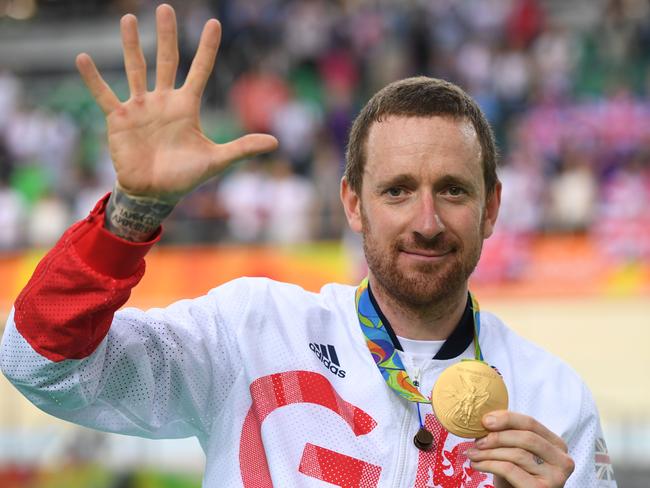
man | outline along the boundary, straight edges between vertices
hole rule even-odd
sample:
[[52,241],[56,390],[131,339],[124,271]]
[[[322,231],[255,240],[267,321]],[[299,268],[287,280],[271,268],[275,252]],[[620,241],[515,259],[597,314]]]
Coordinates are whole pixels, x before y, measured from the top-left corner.
[[[89,217],[70,228],[39,265],[14,305],[2,343],[1,365],[5,374],[33,403],[53,415],[98,429],[154,438],[197,436],[207,456],[204,486],[479,487],[596,487],[595,447],[602,437],[597,412],[586,386],[566,365],[515,335],[494,316],[481,312],[467,291],[469,277],[496,222],[501,190],[495,171],[495,150],[491,130],[475,103],[457,87],[439,80],[418,77],[395,83],[376,94],[360,114],[351,131],[346,172],[341,185],[341,198],[350,227],[362,235],[370,276],[359,288],[330,283],[317,294],[265,279],[242,278],[222,285],[201,298],[180,301],[165,309],[117,311],[144,273],[144,255],[158,239],[160,224],[183,196],[206,180],[219,175],[232,161],[276,148],[272,135],[252,134],[221,146],[203,136],[199,124],[200,97],[213,66],[221,30],[216,20],[208,21],[184,86],[173,89],[178,59],[174,11],[164,4],[157,9],[158,54],[155,90],[147,92],[145,61],[139,46],[135,16],[126,15],[120,24],[131,99],[120,103],[85,53],[76,58],[79,71],[107,118],[109,144],[118,179],[113,193],[98,204]],[[488,433],[475,442],[449,433],[434,414],[428,396],[442,371],[464,359],[483,358],[501,373],[510,393],[509,410],[492,411],[477,420]],[[475,384],[451,393],[463,401],[463,414],[469,420],[488,395]],[[385,354],[395,367],[377,359]]]

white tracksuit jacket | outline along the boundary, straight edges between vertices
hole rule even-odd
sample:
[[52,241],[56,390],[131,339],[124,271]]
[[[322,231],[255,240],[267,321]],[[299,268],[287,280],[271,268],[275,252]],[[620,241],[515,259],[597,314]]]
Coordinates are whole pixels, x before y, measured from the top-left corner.
[[[146,311],[127,308],[116,312],[145,271],[143,257],[153,243],[135,244],[119,240],[102,229],[104,199],[87,219],[73,226],[43,260],[15,303],[1,344],[0,364],[4,373],[31,402],[52,415],[96,429],[152,438],[198,437],[206,455],[205,487],[342,487],[349,488],[400,487],[483,488],[493,486],[492,476],[472,470],[464,452],[473,442],[456,437],[443,429],[428,406],[420,407],[424,421],[436,440],[427,453],[414,447],[413,438],[419,427],[416,406],[397,396],[385,383],[368,351],[355,311],[354,287],[335,284],[326,285],[319,294],[307,292],[297,286],[256,278],[241,278],[215,288],[205,296]],[[615,487],[594,401],[585,385],[566,364],[515,334],[496,317],[483,311],[479,341],[486,360],[502,373],[510,395],[510,409],[534,417],[564,439],[577,466],[566,487]],[[427,361],[418,373],[421,391],[429,393],[442,370],[463,358],[474,357],[471,344],[451,359]]]

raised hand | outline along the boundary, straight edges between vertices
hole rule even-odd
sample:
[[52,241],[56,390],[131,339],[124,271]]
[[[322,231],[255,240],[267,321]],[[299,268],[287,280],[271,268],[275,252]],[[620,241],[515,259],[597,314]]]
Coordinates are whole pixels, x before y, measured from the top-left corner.
[[497,411],[486,415],[483,420],[486,429],[491,431],[488,435],[477,441],[476,448],[470,449],[467,453],[473,469],[488,472],[495,474],[495,488],[562,488],[574,469],[574,462],[568,454],[567,446],[563,440],[540,423],[531,417],[508,411]]
[[173,205],[200,184],[223,171],[232,161],[275,149],[278,141],[272,136],[264,134],[250,134],[225,144],[215,144],[204,135],[200,125],[200,100],[208,79],[212,71],[221,36],[221,25],[213,18],[205,24],[197,51],[184,84],[178,89],[174,88],[178,61],[177,32],[175,14],[171,6],[164,4],[156,9],[157,44],[156,82],[154,91],[147,91],[146,62],[140,46],[136,16],[129,14],[120,19],[125,66],[131,97],[122,103],[100,75],[90,56],[84,52],[77,57],[76,63],[83,80],[107,118],[109,150],[116,170],[118,187],[129,196],[146,198]]

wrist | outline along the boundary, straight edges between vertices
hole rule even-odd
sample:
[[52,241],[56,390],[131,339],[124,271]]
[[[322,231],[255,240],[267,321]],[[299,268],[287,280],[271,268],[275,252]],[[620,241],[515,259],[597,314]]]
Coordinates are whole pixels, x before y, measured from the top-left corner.
[[149,197],[129,195],[116,183],[113,191],[106,206],[104,223],[104,227],[113,234],[123,239],[135,242],[144,242],[150,239],[160,226],[162,222],[173,210],[174,204]]

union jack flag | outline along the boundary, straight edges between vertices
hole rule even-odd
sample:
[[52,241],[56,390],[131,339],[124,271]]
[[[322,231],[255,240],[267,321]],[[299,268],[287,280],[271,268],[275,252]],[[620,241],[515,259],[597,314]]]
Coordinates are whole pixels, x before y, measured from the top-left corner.
[[597,479],[605,481],[614,481],[614,475],[613,470],[605,441],[603,438],[597,438],[595,445],[595,467]]

